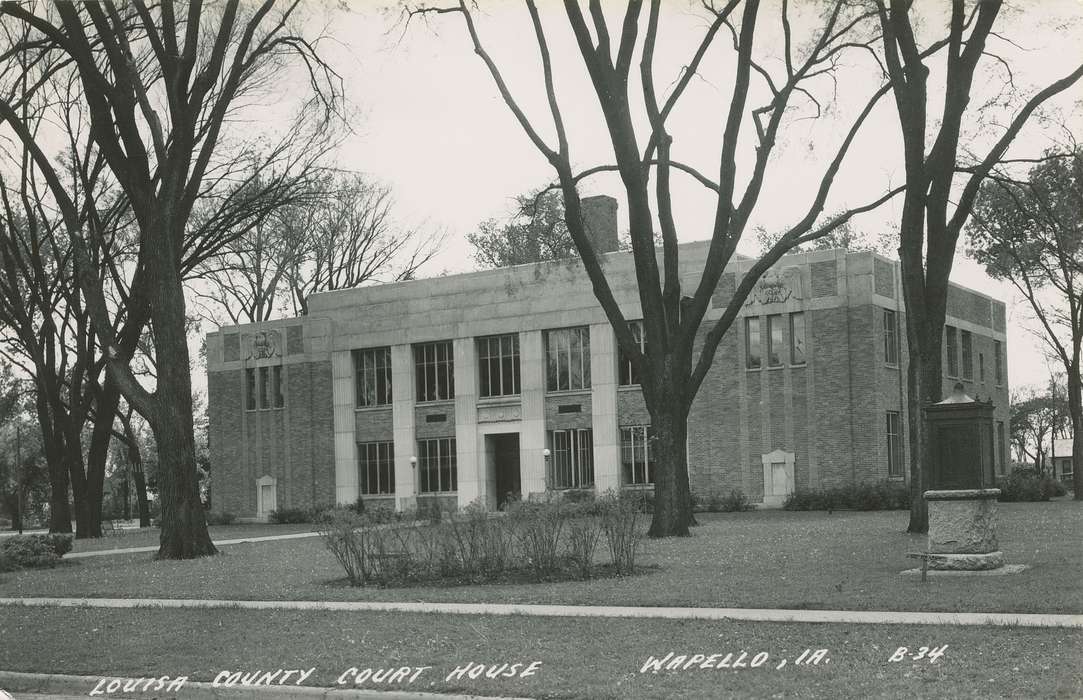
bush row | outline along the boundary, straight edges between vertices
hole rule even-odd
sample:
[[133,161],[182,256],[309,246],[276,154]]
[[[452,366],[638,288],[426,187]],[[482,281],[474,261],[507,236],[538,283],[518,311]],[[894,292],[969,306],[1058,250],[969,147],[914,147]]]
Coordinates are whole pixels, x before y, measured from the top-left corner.
[[741,512],[754,510],[755,506],[745,494],[739,489],[733,489],[726,495],[717,492],[706,498],[697,497],[696,493],[692,495],[692,501],[693,509],[697,511],[714,512]]
[[351,585],[411,583],[438,580],[492,581],[521,572],[540,580],[551,577],[590,578],[596,570],[596,551],[604,538],[613,570],[620,574],[633,574],[641,503],[636,499],[611,495],[580,503],[562,501],[510,503],[505,515],[491,514],[476,502],[458,513],[443,513],[439,519],[417,520],[411,515],[373,509],[362,513],[353,508],[337,507],[322,514],[318,527],[323,542],[342,566]]
[[6,537],[0,540],[0,571],[10,571],[25,568],[48,568],[56,565],[63,555],[71,551],[73,540],[72,534],[47,534],[45,535],[22,535]]
[[910,495],[908,487],[902,482],[886,482],[864,483],[831,489],[797,491],[789,495],[783,505],[783,509],[796,511],[819,510],[893,510],[910,509]]
[[1031,468],[1015,468],[1009,474],[998,479],[996,486],[1002,490],[998,500],[1002,502],[1047,501],[1052,497],[1066,495],[1066,489],[1063,483],[1047,475],[1043,475]]

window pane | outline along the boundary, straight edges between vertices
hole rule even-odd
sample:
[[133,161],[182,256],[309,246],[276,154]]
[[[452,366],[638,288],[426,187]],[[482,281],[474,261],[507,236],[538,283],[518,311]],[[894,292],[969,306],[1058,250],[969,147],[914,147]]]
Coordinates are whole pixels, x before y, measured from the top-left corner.
[[805,351],[805,326],[804,317],[802,312],[790,313],[790,363],[796,365],[805,364],[806,360]]
[[284,395],[282,389],[282,365],[275,365],[272,369],[272,380],[274,403],[274,408],[280,408],[284,407]]
[[781,352],[784,344],[782,322],[782,317],[779,315],[771,315],[767,317],[768,329],[768,362],[769,366],[782,366]]
[[255,410],[257,406],[256,391],[256,377],[254,368],[249,368],[245,370],[246,398],[246,410]]
[[745,327],[746,333],[746,347],[747,367],[750,369],[757,369],[761,367],[761,354],[760,341],[759,318],[753,317],[746,319]]

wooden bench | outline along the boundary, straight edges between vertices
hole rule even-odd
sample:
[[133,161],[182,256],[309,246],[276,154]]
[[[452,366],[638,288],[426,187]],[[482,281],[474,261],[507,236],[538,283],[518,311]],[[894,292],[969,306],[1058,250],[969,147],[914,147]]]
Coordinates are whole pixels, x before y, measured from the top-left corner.
[[102,520],[101,524],[101,528],[103,536],[119,534],[121,528],[118,528],[113,520],[109,519],[107,520]]

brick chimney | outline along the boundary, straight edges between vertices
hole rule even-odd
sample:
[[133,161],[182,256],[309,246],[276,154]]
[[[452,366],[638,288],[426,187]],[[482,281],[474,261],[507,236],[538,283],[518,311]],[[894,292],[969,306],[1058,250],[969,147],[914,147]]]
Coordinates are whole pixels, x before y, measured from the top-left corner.
[[618,202],[615,198],[605,195],[598,195],[584,198],[581,201],[584,226],[596,252],[601,253],[611,252],[618,250],[617,215]]

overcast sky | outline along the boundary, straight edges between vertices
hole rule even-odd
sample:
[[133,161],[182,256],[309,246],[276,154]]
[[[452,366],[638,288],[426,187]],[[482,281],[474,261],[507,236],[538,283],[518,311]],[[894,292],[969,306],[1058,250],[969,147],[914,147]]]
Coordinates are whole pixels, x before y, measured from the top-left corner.
[[[394,188],[399,219],[448,231],[447,249],[423,272],[432,274],[476,269],[464,237],[483,219],[507,215],[513,197],[552,180],[552,171],[518,126],[472,47],[460,15],[447,13],[403,26],[398,12],[355,1],[329,23],[324,51],[340,72],[355,113],[338,165],[367,173]],[[847,59],[835,93],[826,80],[816,87],[827,109],[824,117],[794,122],[783,134],[741,252],[756,253],[754,226],[776,231],[799,219],[849,123],[879,82],[870,60],[856,54]],[[1022,96],[1071,71],[1083,42],[1083,5],[1076,0],[1033,1],[1003,12],[998,27],[1009,42],[995,38],[989,47],[1011,64],[1016,89]],[[543,19],[550,43],[558,93],[569,131],[573,164],[580,169],[612,161],[602,117],[559,5],[542,0]],[[674,138],[674,157],[716,175],[723,119],[731,88],[732,52],[728,37],[722,36],[669,122]],[[502,2],[483,5],[477,16],[480,36],[542,136],[555,143],[545,101],[537,49],[525,9],[520,3]],[[849,154],[828,201],[827,212],[867,202],[902,180],[897,118],[891,96],[883,100]],[[1013,386],[1049,381],[1046,366],[1031,336],[1023,328],[1024,309],[1013,305],[1012,289],[987,278],[976,265],[960,258],[953,280],[1009,301],[1009,377]],[[687,62],[707,23],[701,10],[683,0],[664,5],[655,67],[656,85],[665,93]],[[673,194],[680,240],[689,241],[707,238],[715,204],[699,185],[681,178]],[[972,105],[1009,100],[1003,69],[993,60],[977,81]],[[781,43],[770,3],[765,1],[758,26],[757,55],[767,61],[779,57]],[[1034,123],[1011,151],[1016,156],[1036,155],[1051,144],[1049,131]],[[901,200],[855,222],[871,234],[890,229],[898,219]],[[585,182],[584,193],[614,195],[621,203],[621,228],[627,227],[619,179],[603,175]],[[993,110],[985,123],[969,125],[976,151],[995,137],[1005,114]],[[931,35],[943,27],[942,2],[918,0],[925,15],[923,31]],[[794,36],[807,35],[817,18],[799,1]],[[1078,87],[1055,104],[1064,114],[1077,107],[1082,93]],[[739,164],[745,174],[754,152],[746,139]],[[933,73],[929,93],[938,94],[937,75]],[[610,22],[613,37],[620,30],[616,14]],[[807,102],[794,116],[812,114]]]

